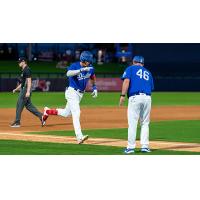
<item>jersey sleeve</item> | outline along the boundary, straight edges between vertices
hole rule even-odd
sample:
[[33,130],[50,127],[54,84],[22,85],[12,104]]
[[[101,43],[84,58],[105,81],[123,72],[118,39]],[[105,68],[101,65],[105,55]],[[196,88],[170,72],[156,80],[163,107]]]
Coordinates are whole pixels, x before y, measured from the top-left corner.
[[72,64],[66,69],[67,71],[72,70],[76,70],[76,65],[75,64]]
[[29,67],[25,72],[25,78],[31,78],[31,71]]
[[129,66],[124,72],[121,78],[122,80],[127,79],[131,79],[131,69]]

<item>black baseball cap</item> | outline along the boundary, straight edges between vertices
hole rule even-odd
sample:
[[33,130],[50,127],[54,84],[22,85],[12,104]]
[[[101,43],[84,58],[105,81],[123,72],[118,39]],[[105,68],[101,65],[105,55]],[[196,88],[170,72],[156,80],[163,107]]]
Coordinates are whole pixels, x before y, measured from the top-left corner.
[[23,62],[24,60],[26,63],[27,59],[24,57],[19,57],[18,62],[19,63]]

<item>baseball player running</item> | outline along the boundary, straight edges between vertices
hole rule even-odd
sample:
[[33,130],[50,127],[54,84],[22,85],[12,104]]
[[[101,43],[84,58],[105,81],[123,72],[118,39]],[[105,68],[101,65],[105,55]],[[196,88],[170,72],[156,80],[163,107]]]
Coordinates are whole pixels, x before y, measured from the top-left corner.
[[78,143],[79,144],[83,143],[84,141],[88,139],[88,135],[83,135],[82,130],[81,132],[80,117],[80,102],[82,98],[86,88],[89,79],[91,80],[93,92],[92,93],[92,97],[94,98],[98,97],[97,96],[96,77],[94,72],[94,68],[92,65],[93,59],[93,55],[88,51],[83,51],[80,56],[80,62],[76,62],[70,65],[67,70],[67,76],[69,79],[69,86],[70,87],[66,88],[65,95],[65,97],[67,101],[66,107],[63,109],[52,109],[45,107],[44,110],[44,116],[45,122],[49,115],[57,115],[65,117],[72,115],[74,129],[75,133]]
[[32,104],[31,99],[31,86],[32,82],[31,75],[31,71],[27,64],[27,62],[25,58],[24,57],[20,57],[18,61],[19,66],[22,70],[21,77],[21,82],[13,91],[13,93],[20,90],[16,108],[16,117],[14,121],[10,126],[13,128],[17,128],[20,127],[21,115],[22,112],[24,108],[25,105],[26,109],[39,118],[42,124],[42,126],[45,125],[45,122],[43,118],[43,114],[37,110],[37,108]]
[[133,59],[133,65],[128,67],[125,71],[122,77],[123,83],[122,87],[122,91],[119,104],[120,106],[124,103],[126,92],[128,97],[128,109],[127,113],[128,117],[128,143],[127,147],[124,152],[127,154],[133,153],[136,146],[136,135],[138,119],[140,119],[141,129],[140,138],[141,148],[141,152],[151,152],[149,148],[149,124],[150,120],[151,102],[151,93],[154,88],[153,78],[151,74],[144,66],[144,58],[141,56],[135,56]]

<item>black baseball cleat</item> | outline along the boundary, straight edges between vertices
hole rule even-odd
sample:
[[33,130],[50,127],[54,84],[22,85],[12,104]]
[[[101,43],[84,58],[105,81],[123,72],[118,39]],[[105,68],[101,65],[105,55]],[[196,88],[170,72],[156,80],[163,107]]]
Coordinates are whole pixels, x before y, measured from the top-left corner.
[[19,128],[20,127],[20,123],[14,122],[10,125],[10,127],[15,128]]

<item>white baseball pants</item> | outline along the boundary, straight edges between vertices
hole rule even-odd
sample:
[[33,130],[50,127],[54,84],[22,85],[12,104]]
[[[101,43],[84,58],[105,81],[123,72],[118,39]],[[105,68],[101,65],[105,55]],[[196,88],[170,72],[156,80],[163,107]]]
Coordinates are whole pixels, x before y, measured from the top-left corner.
[[140,119],[141,128],[140,139],[141,148],[148,148],[149,146],[149,124],[150,120],[151,102],[151,96],[148,96],[144,94],[139,94],[141,95],[136,95],[129,98],[128,105],[128,109],[127,113],[128,117],[128,143],[127,148],[135,148],[136,146],[136,135],[138,120]]
[[66,107],[63,109],[57,109],[58,113],[58,115],[65,117],[72,115],[73,124],[75,133],[77,140],[81,140],[83,137],[82,130],[81,132],[80,117],[80,102],[83,96],[83,93],[79,93],[79,92],[70,87],[68,87],[68,88],[65,92],[65,97],[67,101]]

